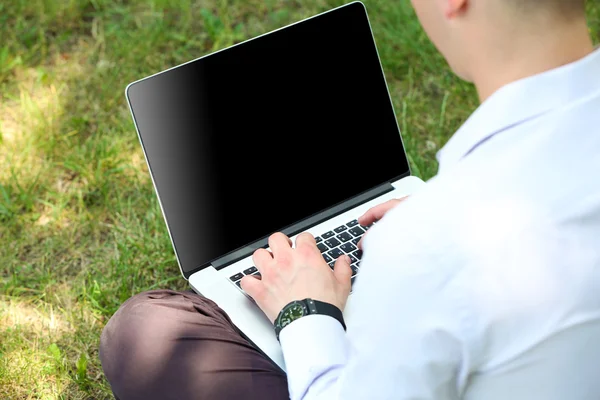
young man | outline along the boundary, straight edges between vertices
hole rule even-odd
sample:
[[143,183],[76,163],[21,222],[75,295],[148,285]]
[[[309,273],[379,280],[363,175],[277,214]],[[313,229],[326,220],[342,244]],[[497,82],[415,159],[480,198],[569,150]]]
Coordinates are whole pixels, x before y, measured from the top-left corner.
[[[440,170],[422,191],[403,201],[393,201],[372,209],[359,220],[364,225],[383,218],[365,237],[362,274],[356,290],[357,316],[345,330],[337,319],[322,314],[298,318],[281,330],[280,339],[286,362],[287,377],[279,372],[235,331],[226,315],[214,303],[195,294],[162,290],[139,294],[126,302],[107,324],[101,340],[100,355],[106,376],[119,399],[351,399],[386,399],[587,400],[600,398],[598,367],[600,356],[600,81],[600,51],[594,51],[585,20],[583,0],[413,0],[413,4],[425,29],[457,75],[475,84],[482,104],[439,153]],[[332,275],[309,234],[299,235],[294,248],[282,233],[270,236],[270,251],[259,249],[253,257],[263,280],[246,277],[241,284],[271,320],[291,301],[312,298],[343,309],[349,293],[351,272],[346,260],[339,258]]]

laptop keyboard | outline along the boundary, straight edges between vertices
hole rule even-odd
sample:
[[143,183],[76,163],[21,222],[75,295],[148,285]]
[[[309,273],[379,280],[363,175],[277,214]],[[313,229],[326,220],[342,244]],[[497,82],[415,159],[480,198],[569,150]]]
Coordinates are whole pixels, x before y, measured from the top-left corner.
[[[352,273],[351,284],[353,288],[356,279],[360,271],[360,263],[362,256],[362,251],[358,249],[357,245],[363,235],[371,226],[361,226],[356,219],[351,221],[332,230],[315,237],[318,249],[320,250],[323,257],[333,271],[335,260],[340,256],[345,254],[350,256]],[[255,266],[249,268],[231,276],[230,279],[241,291],[241,279],[247,275],[253,275],[260,279],[261,275]]]

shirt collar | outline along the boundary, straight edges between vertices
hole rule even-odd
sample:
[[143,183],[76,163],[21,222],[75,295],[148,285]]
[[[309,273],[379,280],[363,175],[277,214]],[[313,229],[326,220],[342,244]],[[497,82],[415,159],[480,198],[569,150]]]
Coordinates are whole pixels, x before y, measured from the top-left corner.
[[481,104],[478,108],[437,154],[440,171],[454,165],[481,143],[494,135],[526,121],[593,93],[600,89],[600,48],[581,59],[570,64],[510,83],[499,89]]

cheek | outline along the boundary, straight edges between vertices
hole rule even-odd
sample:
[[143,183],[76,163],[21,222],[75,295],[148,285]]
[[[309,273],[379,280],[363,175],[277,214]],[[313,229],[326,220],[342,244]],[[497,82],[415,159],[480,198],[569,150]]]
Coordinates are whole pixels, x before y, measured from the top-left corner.
[[440,10],[437,9],[435,0],[412,0],[413,6],[416,14],[424,30],[430,39],[439,50],[443,51],[443,45],[442,40],[444,36],[443,29],[445,22]]
[[424,30],[427,34],[429,38],[438,50],[444,57],[455,73],[464,79],[466,74],[462,70],[459,62],[460,58],[459,50],[453,42],[452,37],[453,35],[448,22],[443,14],[443,8],[440,3],[434,0],[412,0],[413,6],[421,24]]
[[464,67],[460,65],[456,65],[450,62],[449,61],[449,65],[453,72],[461,79],[468,82],[472,82],[472,80],[469,74],[464,68]]

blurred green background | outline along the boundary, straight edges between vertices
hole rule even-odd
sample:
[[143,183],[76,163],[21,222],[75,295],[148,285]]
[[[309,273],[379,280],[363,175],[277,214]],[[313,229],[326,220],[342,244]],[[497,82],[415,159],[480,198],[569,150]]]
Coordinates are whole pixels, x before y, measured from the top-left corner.
[[[93,399],[112,398],[98,359],[98,342],[101,329],[121,303],[133,294],[156,287],[184,288],[125,99],[123,90],[129,82],[348,2],[327,0],[146,0],[1,0],[0,9],[0,399]],[[434,154],[477,106],[477,98],[472,86],[458,80],[433,48],[418,23],[408,0],[365,1],[413,171],[426,180],[438,170]],[[596,0],[588,2],[589,27],[597,43],[600,31],[600,8]]]

